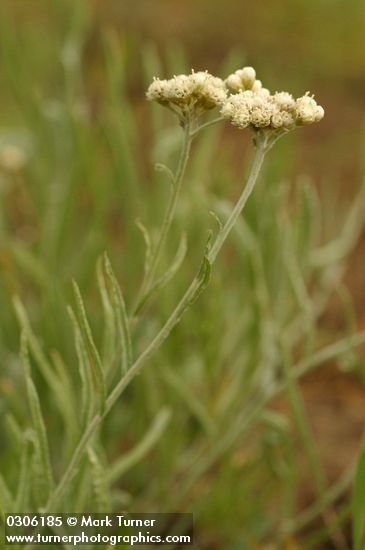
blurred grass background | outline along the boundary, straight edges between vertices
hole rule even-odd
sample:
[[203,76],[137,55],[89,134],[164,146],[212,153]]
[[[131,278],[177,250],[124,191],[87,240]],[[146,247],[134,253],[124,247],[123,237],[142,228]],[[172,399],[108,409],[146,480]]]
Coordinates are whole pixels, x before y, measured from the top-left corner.
[[[11,486],[16,484],[18,459],[6,424],[9,412],[23,425],[27,417],[21,369],[18,361],[19,331],[11,299],[15,293],[21,297],[45,351],[58,350],[71,373],[76,401],[79,392],[71,330],[65,303],[72,301],[71,278],[79,282],[100,345],[103,323],[95,276],[96,258],[107,249],[130,305],[143,273],[143,242],[134,222],[139,217],[148,227],[157,228],[168,193],[163,177],[151,169],[154,161],[174,164],[181,135],[168,113],[145,104],[144,92],[153,75],[164,77],[193,67],[225,76],[230,69],[252,64],[267,87],[301,95],[309,88],[327,112],[321,125],[301,130],[283,140],[269,159],[257,192],[250,203],[235,244],[226,248],[209,291],[178,328],[112,414],[102,436],[106,454],[111,461],[138,442],[163,405],[170,404],[174,417],[150,459],[140,463],[118,482],[120,503],[135,510],[191,509],[198,515],[199,548],[262,548],[266,540],[279,549],[299,543],[283,535],[283,522],[314,497],[302,490],[305,467],[296,465],[296,441],[286,420],[287,404],[278,403],[279,416],[268,416],[237,451],[224,457],[181,501],[179,495],[201,453],[206,453],[256,394],[267,390],[283,368],[274,333],[287,330],[295,335],[290,342],[293,359],[305,349],[344,334],[365,321],[361,237],[363,217],[359,200],[344,255],[317,268],[309,260],[311,250],[339,234],[363,177],[363,117],[365,82],[365,3],[358,1],[293,0],[248,2],[201,0],[178,2],[173,0],[103,1],[2,0],[0,8],[0,349],[3,428],[1,463]],[[208,213],[211,207],[224,217],[228,203],[236,197],[250,151],[249,140],[231,127],[209,131],[195,148],[174,233],[164,262],[173,256],[182,226],[188,230],[189,253],[186,265],[172,286],[165,290],[136,335],[136,347],[141,350],[174,305],[199,262],[207,231],[214,223]],[[341,410],[351,407],[342,427],[347,432],[349,452],[327,476],[333,483],[355,456],[364,419],[361,355],[346,356],[350,376]],[[38,379],[57,473],[61,472],[70,450],[66,445],[60,454],[58,434],[64,430],[42,377]],[[326,314],[309,312],[294,283],[287,252],[301,268],[308,293],[322,297],[339,289]],[[337,436],[327,440],[327,460],[339,441]],[[323,439],[323,423],[313,431]],[[14,161],[14,147],[23,157]],[[345,275],[351,294],[341,283]],[[334,391],[334,399],[339,399],[340,389]]]

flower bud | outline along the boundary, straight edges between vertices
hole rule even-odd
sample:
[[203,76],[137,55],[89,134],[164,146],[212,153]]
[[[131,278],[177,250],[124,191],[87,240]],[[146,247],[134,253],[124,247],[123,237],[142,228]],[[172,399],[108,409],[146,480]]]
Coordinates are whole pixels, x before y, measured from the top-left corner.
[[251,89],[255,81],[256,77],[256,72],[254,68],[252,67],[244,67],[240,72],[240,77],[243,84],[246,90]]

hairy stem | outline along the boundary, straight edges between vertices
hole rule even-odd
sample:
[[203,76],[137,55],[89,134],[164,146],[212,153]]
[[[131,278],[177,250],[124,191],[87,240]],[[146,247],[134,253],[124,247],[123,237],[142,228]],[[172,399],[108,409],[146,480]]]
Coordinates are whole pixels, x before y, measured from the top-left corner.
[[191,148],[192,138],[190,131],[190,123],[186,121],[184,128],[183,142],[178,166],[174,178],[172,192],[166,209],[159,237],[156,245],[153,251],[150,266],[141,287],[139,298],[141,299],[151,288],[160,259],[162,250],[171,227],[172,222],[174,218],[182,186],[182,184]]
[[219,116],[199,126],[191,132],[191,136],[194,137],[202,130],[205,129],[225,120],[224,118],[225,117]]
[[256,154],[254,159],[249,177],[246,185],[230,215],[220,232],[218,234],[208,254],[208,259],[212,265],[214,262],[219,252],[237,220],[244,208],[248,199],[252,192],[260,172],[267,149],[266,139],[263,139],[257,146]]

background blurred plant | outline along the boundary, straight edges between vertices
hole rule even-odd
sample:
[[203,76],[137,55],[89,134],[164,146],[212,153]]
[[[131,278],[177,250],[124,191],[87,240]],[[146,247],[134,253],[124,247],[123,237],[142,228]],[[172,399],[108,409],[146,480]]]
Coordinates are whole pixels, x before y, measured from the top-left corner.
[[[350,297],[341,283],[349,255],[358,242],[364,222],[364,186],[360,187],[351,204],[320,202],[317,189],[308,178],[298,177],[291,186],[283,180],[290,145],[279,146],[269,161],[256,194],[250,200],[215,271],[211,287],[189,311],[143,373],[116,404],[81,461],[59,511],[101,510],[118,509],[194,512],[199,547],[248,547],[270,541],[280,549],[316,518],[323,516],[324,529],[314,525],[307,533],[309,548],[331,537],[338,548],[345,544],[336,523],[349,517],[350,498],[344,498],[338,516],[332,505],[352,483],[353,465],[333,486],[327,486],[295,379],[326,361],[340,361],[361,374],[356,348],[364,339],[362,334],[351,336],[357,324]],[[28,27],[13,32],[6,12],[0,17],[4,115],[0,143],[0,220],[1,308],[0,333],[2,434],[0,499],[2,510],[28,510],[43,505],[64,473],[85,426],[103,399],[100,363],[112,366],[105,374],[108,384],[117,377],[115,365],[123,350],[118,345],[123,309],[116,281],[107,261],[98,261],[98,294],[94,268],[100,255],[107,249],[130,310],[143,274],[144,241],[134,219],[143,220],[143,227],[156,227],[162,217],[169,190],[165,173],[149,169],[157,160],[170,166],[176,161],[181,130],[172,125],[172,114],[131,101],[135,54],[132,45],[107,31],[95,54],[90,55],[91,12],[82,6],[72,11],[72,22],[64,33],[66,19],[60,19],[60,34],[47,34],[41,48]],[[187,232],[188,253],[172,284],[164,288],[135,329],[134,346],[137,357],[165,321],[199,265],[208,230],[215,222],[208,210],[225,220],[238,193],[234,183],[242,170],[241,159],[231,159],[225,147],[232,134],[211,127],[197,141],[177,216],[160,260],[165,269],[178,248],[183,227]],[[144,45],[140,58],[138,96],[154,76],[187,71],[188,65],[179,49],[170,50],[165,70],[153,45]],[[297,510],[297,496],[302,474],[296,467],[294,434],[299,432],[314,479],[318,499],[306,510]],[[320,323],[334,293],[340,295],[346,331],[338,342]],[[360,549],[362,533],[362,461],[353,502],[354,532]],[[293,415],[272,408],[272,398],[286,390]],[[238,66],[235,54],[219,70],[223,76]],[[71,279],[78,281],[88,318],[77,288],[74,302]],[[21,361],[18,357],[19,321],[23,332]],[[327,226],[328,209],[339,227]],[[146,145],[152,145],[152,156],[146,163]],[[75,314],[67,312],[66,304],[72,302]],[[96,385],[86,365],[93,365]]]

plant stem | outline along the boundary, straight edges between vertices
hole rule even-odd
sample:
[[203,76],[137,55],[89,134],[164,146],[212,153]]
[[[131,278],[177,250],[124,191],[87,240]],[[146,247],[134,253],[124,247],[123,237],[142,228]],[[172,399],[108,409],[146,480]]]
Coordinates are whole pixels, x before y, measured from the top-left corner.
[[191,148],[192,138],[190,131],[190,122],[186,122],[184,128],[183,140],[179,163],[175,174],[172,192],[165,213],[159,237],[156,246],[153,251],[150,266],[141,287],[140,294],[140,298],[144,296],[151,288],[156,271],[160,259],[161,253],[171,226],[176,210],[177,205],[180,195],[183,180]]
[[218,123],[226,119],[223,118],[225,117],[220,116],[218,117],[217,117],[212,120],[205,123],[200,126],[198,126],[195,130],[191,131],[191,137],[194,137],[202,130]]
[[[154,338],[107,397],[104,415],[95,415],[83,434],[63,475],[57,487],[49,499],[45,507],[44,512],[56,509],[69,484],[72,479],[91,438],[104,418],[129,384],[141,370],[148,358],[156,352],[167,338],[175,325],[179,322],[182,315],[192,302],[198,291],[201,283],[198,274],[193,280],[180,301],[163,326]],[[212,265],[230,232],[235,222],[240,215],[256,183],[266,152],[266,143],[264,140],[257,149],[250,174],[246,185],[237,203],[222,229],[218,234],[208,254],[208,260]],[[183,161],[179,172],[182,176],[186,162]]]
[[255,156],[247,183],[229,217],[221,230],[218,234],[207,256],[211,264],[213,264],[219,252],[233,227],[244,208],[248,199],[252,192],[260,172],[267,149],[266,148],[266,139],[263,139],[258,145]]

